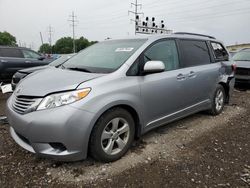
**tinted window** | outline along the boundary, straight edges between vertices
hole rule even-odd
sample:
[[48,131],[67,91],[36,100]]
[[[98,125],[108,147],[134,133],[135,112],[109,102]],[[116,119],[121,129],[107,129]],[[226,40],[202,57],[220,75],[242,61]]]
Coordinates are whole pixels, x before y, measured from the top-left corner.
[[228,56],[229,57],[227,52],[224,47],[220,44],[219,43],[211,42],[212,47],[214,52],[214,54],[216,61],[227,60],[228,60]]
[[145,51],[144,56],[144,63],[147,63],[145,62],[153,60],[157,61],[161,61],[165,64],[165,68],[167,71],[176,69],[179,67],[179,63],[178,54],[175,41],[173,40],[165,40],[167,41],[162,41],[155,44],[147,50]]
[[41,56],[40,55],[32,51],[28,50],[22,50],[23,54],[25,58],[37,59]]
[[211,63],[209,52],[207,45],[205,41],[187,40],[181,40],[180,42],[180,46],[182,57],[183,66],[186,67],[203,65]]
[[23,56],[20,50],[19,49],[7,48],[0,48],[0,56],[3,57],[11,57],[18,58],[22,58]]

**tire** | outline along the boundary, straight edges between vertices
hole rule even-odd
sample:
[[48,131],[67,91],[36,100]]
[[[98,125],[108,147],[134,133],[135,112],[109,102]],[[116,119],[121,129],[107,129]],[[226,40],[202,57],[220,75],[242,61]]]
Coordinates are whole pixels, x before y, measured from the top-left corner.
[[122,108],[117,107],[109,110],[106,112],[99,118],[94,127],[91,134],[89,147],[91,156],[97,160],[103,162],[110,162],[115,161],[119,159],[126,154],[132,143],[134,139],[135,129],[135,123],[133,118],[131,114],[126,110]]
[[224,106],[226,99],[225,91],[223,86],[219,84],[216,88],[214,93],[212,97],[212,105],[210,110],[209,111],[210,114],[214,116],[218,115],[223,111],[224,107]]

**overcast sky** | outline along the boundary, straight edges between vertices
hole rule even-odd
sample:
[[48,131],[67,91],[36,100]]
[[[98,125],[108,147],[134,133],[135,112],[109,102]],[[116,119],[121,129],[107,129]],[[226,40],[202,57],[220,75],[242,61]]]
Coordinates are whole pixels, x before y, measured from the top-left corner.
[[[52,44],[58,39],[65,36],[72,36],[72,29],[69,22],[69,15],[74,11],[77,16],[78,23],[76,29],[76,37],[84,36],[90,40],[96,40],[101,41],[108,37],[113,38],[122,38],[134,35],[134,25],[130,20],[134,15],[128,15],[128,10],[133,10],[130,4],[136,0],[0,0],[0,31],[7,31],[17,37],[17,43],[25,43],[28,48],[31,45],[33,49],[38,49],[41,44],[39,32],[43,35],[44,42],[48,42],[48,28],[49,24],[53,27]],[[212,35],[223,41],[227,45],[238,43],[250,43],[250,0],[190,0],[186,1],[180,0],[138,0],[142,5],[142,9],[138,8],[140,12],[144,12],[144,16],[155,17],[157,21],[164,20],[168,28],[176,31],[194,32]]]

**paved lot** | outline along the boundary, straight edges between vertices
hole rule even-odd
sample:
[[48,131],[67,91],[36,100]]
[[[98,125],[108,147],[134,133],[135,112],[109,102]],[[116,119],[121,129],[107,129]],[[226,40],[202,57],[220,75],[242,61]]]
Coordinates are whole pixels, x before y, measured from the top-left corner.
[[[39,158],[25,151],[14,143],[10,137],[8,131],[8,125],[0,125],[0,187],[39,187],[43,186],[56,187],[76,187],[80,186],[87,187],[250,187],[250,144],[250,92],[237,92],[236,90],[231,105],[226,107],[224,113],[216,117],[212,117],[204,113],[200,113],[157,129],[145,135],[142,139],[135,142],[133,148],[129,151],[127,155],[117,162],[106,164],[97,163],[90,158],[88,160],[72,163],[61,163]],[[4,102],[8,96],[0,96],[0,115],[4,113]]]

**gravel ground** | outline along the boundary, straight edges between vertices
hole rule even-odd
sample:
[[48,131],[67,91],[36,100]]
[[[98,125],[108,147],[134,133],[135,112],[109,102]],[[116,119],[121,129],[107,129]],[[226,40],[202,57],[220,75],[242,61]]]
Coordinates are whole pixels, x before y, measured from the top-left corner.
[[[8,125],[0,124],[0,187],[89,187],[250,187],[250,117],[250,92],[240,92],[236,91],[233,96],[232,105],[226,107],[225,112],[216,117],[212,117],[203,113],[196,114],[184,119],[157,129],[147,134],[135,142],[131,150],[120,160],[113,163],[104,164],[96,162],[90,158],[84,161],[72,163],[67,163],[57,162],[46,159],[39,158],[32,154],[25,151],[14,143],[8,132]],[[0,115],[4,113],[4,106],[7,96],[0,95]]]

